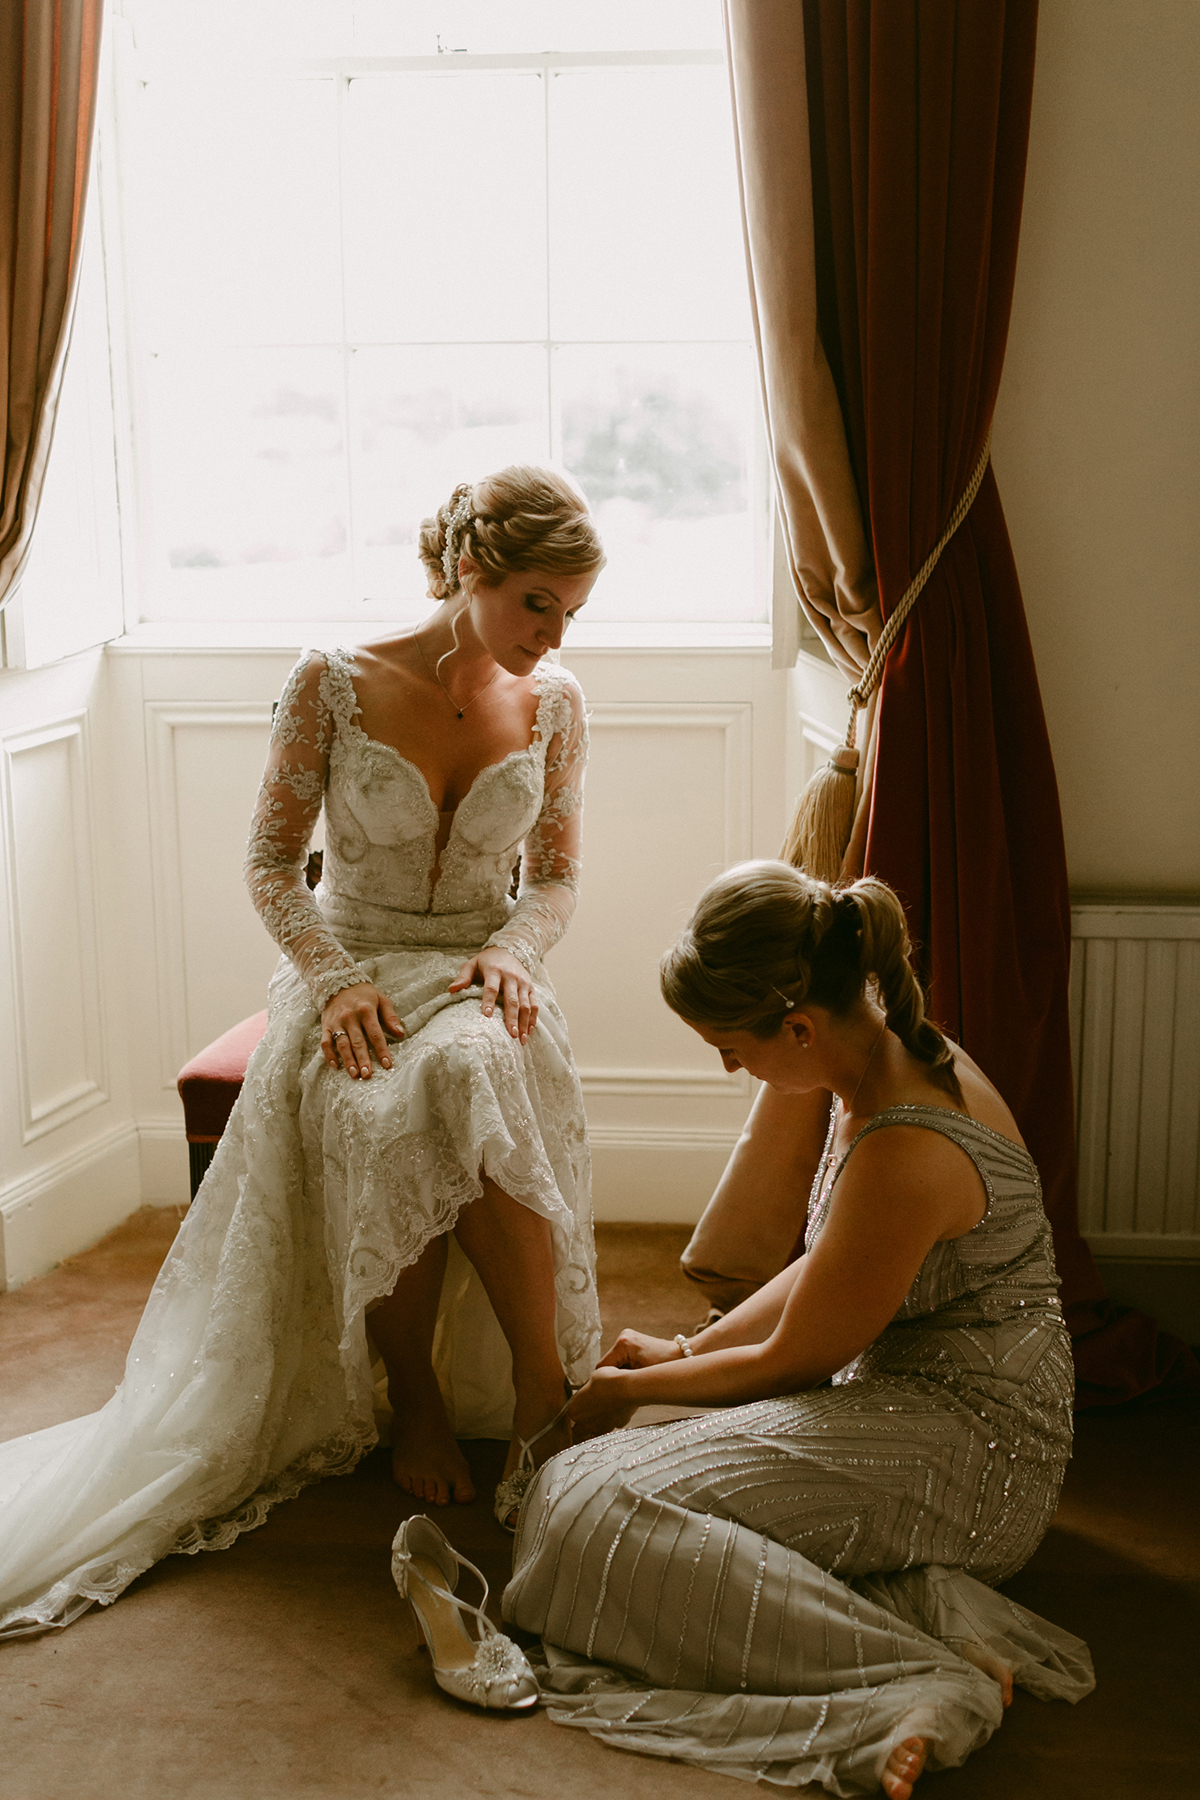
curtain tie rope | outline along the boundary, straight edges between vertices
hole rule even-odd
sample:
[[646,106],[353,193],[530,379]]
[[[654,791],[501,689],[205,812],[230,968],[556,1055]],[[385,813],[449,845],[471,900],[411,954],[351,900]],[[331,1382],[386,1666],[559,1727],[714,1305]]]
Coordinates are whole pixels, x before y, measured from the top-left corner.
[[846,695],[851,709],[844,741],[815,773],[801,794],[781,857],[815,877],[833,884],[838,879],[852,827],[859,753],[856,744],[857,715],[880,683],[888,654],[945,549],[966,516],[980,488],[990,456],[991,430],[990,425],[977,464],[939,540],[887,619],[862,674]]
[[863,672],[847,695],[851,710],[845,744],[853,749],[855,741],[857,713],[867,702],[880,681],[887,655],[946,547],[967,515],[981,485],[990,455],[991,430],[990,426],[981,453],[968,484],[961,495],[939,540],[889,615]]

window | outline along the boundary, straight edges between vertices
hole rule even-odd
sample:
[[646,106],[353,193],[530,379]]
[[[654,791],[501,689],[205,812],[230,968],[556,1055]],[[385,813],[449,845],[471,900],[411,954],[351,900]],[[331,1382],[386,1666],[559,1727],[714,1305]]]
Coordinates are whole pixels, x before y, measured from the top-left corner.
[[148,619],[417,619],[428,607],[414,540],[419,520],[458,483],[513,459],[558,460],[579,478],[595,507],[611,559],[587,611],[633,639],[648,626],[760,628],[767,615],[768,507],[718,0],[545,0],[541,3],[291,5],[281,11],[125,1],[137,48],[123,106],[145,578],[142,611]]

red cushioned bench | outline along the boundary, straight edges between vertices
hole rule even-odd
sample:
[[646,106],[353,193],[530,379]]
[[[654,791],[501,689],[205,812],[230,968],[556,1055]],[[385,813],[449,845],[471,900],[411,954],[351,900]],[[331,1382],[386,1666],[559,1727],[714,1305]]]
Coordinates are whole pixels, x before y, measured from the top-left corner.
[[[209,1166],[243,1084],[249,1059],[265,1032],[268,1014],[264,1010],[240,1022],[206,1047],[181,1070],[176,1082],[184,1105],[186,1138],[189,1146],[190,1190],[193,1199]],[[305,874],[308,888],[315,889],[322,875],[323,853],[315,850],[308,855]]]
[[241,1021],[210,1044],[183,1067],[177,1081],[183,1103],[189,1152],[191,1197],[194,1198],[223,1133],[243,1083],[249,1059],[265,1032],[268,1015],[266,1009]]

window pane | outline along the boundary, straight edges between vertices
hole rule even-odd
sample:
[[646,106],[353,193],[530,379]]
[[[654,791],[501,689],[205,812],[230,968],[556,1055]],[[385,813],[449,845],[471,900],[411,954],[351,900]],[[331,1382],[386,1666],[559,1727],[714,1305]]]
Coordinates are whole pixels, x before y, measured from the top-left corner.
[[157,67],[164,56],[184,58],[192,68],[204,60],[294,57],[312,58],[353,52],[353,5],[344,0],[213,0],[120,0],[119,12],[130,24],[138,51]]
[[349,335],[358,342],[542,339],[546,336],[544,118],[541,76],[533,72],[421,74],[355,79],[347,98],[347,159],[345,183],[346,257]]
[[721,67],[561,71],[551,76],[551,334],[557,339],[747,338],[750,330],[727,76]]
[[304,343],[341,341],[342,324],[338,218],[335,92],[333,79],[291,80],[205,68],[182,69],[177,64],[151,76],[146,92],[146,132],[138,144],[133,179],[141,181],[147,215],[138,267],[137,299],[151,346],[202,339],[230,342]]
[[153,361],[152,400],[155,426],[154,497],[160,548],[170,569],[155,616],[206,616],[215,618],[328,616],[348,599],[349,577],[342,355],[339,350],[278,349],[220,353],[207,356],[163,355]]
[[588,620],[753,620],[766,616],[755,566],[762,531],[753,496],[758,487],[752,469],[754,387],[748,346],[646,346],[559,348],[555,353],[555,396],[561,418],[562,460],[581,483],[594,508],[609,560],[588,605]]
[[378,616],[418,617],[428,610],[424,570],[415,552],[419,523],[449,497],[455,486],[516,461],[545,461],[549,451],[546,353],[541,347],[360,349],[353,360],[355,519],[357,588],[361,600],[383,604]]
[[720,0],[549,0],[408,0],[401,6],[394,0],[356,0],[354,11],[355,45],[361,53],[404,55],[437,54],[440,43],[444,50],[466,50],[475,54],[515,52],[711,48],[723,46]]

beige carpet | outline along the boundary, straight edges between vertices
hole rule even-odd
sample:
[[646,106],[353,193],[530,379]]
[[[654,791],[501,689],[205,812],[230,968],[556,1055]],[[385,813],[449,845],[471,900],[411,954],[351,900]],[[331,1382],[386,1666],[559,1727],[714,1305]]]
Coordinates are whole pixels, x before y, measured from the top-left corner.
[[[410,1620],[389,1579],[388,1546],[405,1506],[377,1453],[351,1476],[311,1489],[226,1553],[169,1559],[141,1579],[110,1609],[94,1609],[67,1631],[6,1645],[0,1653],[0,1800],[364,1800],[368,1796],[509,1796],[540,1800],[734,1800],[740,1790],[729,1779],[612,1750],[542,1717],[494,1718],[457,1705],[433,1687]],[[1200,1470],[1196,1406],[1176,1403],[1083,1419],[1063,1504],[1042,1548],[1007,1591],[1091,1642],[1100,1680],[1098,1692],[1075,1709],[1018,1696],[1001,1732],[963,1770],[926,1778],[918,1791],[939,1800],[1194,1800],[1200,1790],[1196,1736],[1200,1566],[1196,1527]],[[141,1305],[177,1219],[146,1209],[94,1249],[0,1301],[1,1438],[94,1408],[111,1394]],[[669,1334],[695,1321],[696,1302],[674,1266],[685,1233],[670,1227],[607,1227],[599,1231],[606,1327],[628,1321]],[[510,1547],[481,1500],[446,1519],[456,1543],[501,1586]],[[488,1491],[499,1469],[500,1445],[471,1447],[477,1482]]]

